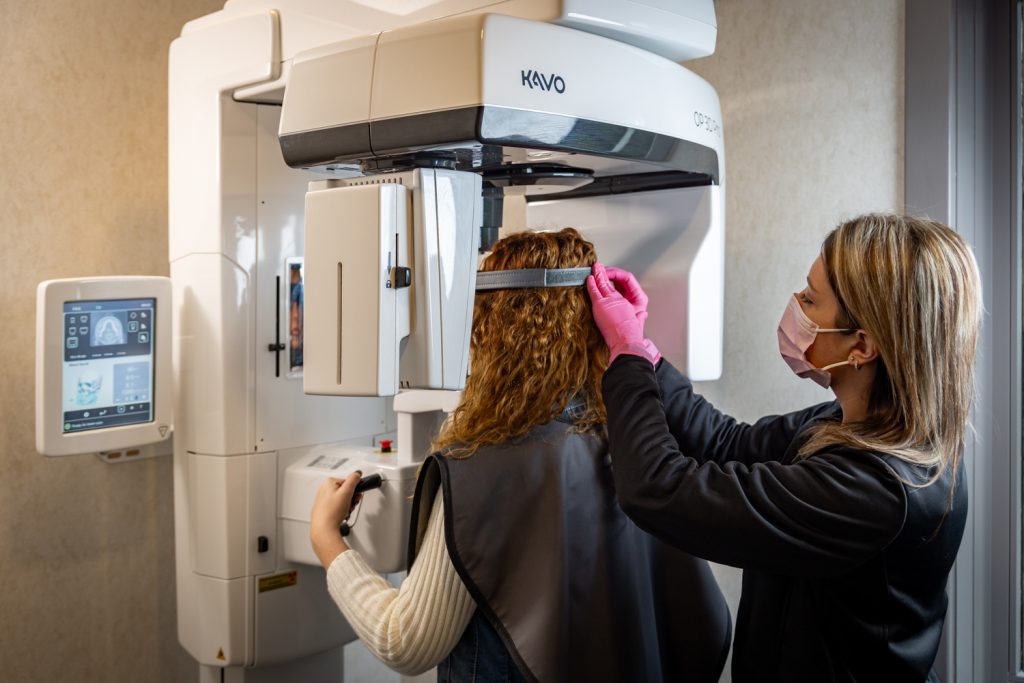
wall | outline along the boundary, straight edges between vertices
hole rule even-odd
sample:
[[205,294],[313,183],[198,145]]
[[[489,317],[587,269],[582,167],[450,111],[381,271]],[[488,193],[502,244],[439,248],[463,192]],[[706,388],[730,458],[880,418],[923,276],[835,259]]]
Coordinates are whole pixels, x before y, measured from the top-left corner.
[[[686,64],[716,87],[722,103],[726,154],[726,278],[724,371],[721,381],[701,384],[698,390],[719,408],[745,421],[830,399],[832,394],[794,376],[778,354],[776,328],[789,296],[799,290],[827,232],[842,220],[869,211],[901,211],[903,204],[904,3],[899,0],[717,0],[718,42],[715,55]],[[740,571],[729,568],[716,569],[735,613],[739,595]]]
[[[6,97],[0,130],[0,233],[7,246],[0,254],[0,299],[5,323],[0,392],[0,561],[0,679],[7,681],[195,681],[195,665],[176,642],[174,596],[171,461],[167,458],[110,466],[91,457],[46,459],[33,452],[34,285],[43,279],[91,274],[166,274],[166,48],[186,20],[217,10],[221,0],[178,0],[162,3],[60,0],[49,3],[7,3],[0,33]],[[719,38],[717,54],[689,65],[715,85],[722,98],[728,179],[725,373],[721,381],[699,387],[718,406],[744,420],[826,399],[829,394],[793,377],[775,350],[775,328],[789,293],[799,289],[825,231],[841,219],[869,210],[902,206],[903,5],[902,1],[718,0]],[[719,572],[734,604],[738,594],[738,571]]]
[[167,274],[166,72],[168,46],[187,20],[219,9],[224,0],[177,0],[157,3],[134,0],[61,0],[41,3],[6,2],[0,27],[0,63],[5,93],[0,122],[0,232],[5,246],[0,253],[0,308],[5,325],[0,363],[0,516],[0,680],[7,682],[195,681],[197,667],[177,643],[175,617],[173,520],[170,457],[108,466],[92,456],[48,460],[34,452],[34,315],[36,283],[44,279],[86,275]]

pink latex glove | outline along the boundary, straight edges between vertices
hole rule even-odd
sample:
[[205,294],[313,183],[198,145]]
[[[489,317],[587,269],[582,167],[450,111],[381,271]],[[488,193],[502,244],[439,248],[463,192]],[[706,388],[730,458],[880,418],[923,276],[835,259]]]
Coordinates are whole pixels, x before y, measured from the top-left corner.
[[647,309],[648,303],[648,297],[633,274],[629,271],[611,266],[603,266],[609,280],[618,292],[622,294],[633,306],[637,317],[643,325],[649,315]]
[[598,263],[593,266],[593,274],[587,278],[587,289],[591,299],[594,318],[597,325],[609,347],[611,363],[620,355],[627,354],[640,356],[655,364],[660,356],[653,344],[644,338],[642,322],[630,301],[617,291],[609,280],[605,268]]

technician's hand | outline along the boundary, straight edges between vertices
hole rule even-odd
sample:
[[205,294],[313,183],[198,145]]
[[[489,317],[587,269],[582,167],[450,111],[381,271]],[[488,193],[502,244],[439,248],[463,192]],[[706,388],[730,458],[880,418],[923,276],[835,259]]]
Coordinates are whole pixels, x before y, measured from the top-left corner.
[[587,289],[591,299],[594,318],[597,325],[610,349],[611,356],[610,361],[614,361],[616,357],[624,353],[644,357],[654,364],[657,351],[644,337],[643,324],[633,306],[609,281],[605,268],[599,263],[594,265],[592,275],[587,278]]
[[610,266],[604,268],[608,278],[618,292],[622,294],[632,305],[641,324],[645,322],[648,316],[648,297],[633,274],[629,271]]
[[355,472],[342,480],[331,478],[326,479],[319,489],[311,513],[310,534],[313,550],[326,570],[339,554],[349,549],[339,531],[340,524],[347,519],[355,505],[360,501],[361,495],[353,500],[355,488],[361,478],[361,472]]

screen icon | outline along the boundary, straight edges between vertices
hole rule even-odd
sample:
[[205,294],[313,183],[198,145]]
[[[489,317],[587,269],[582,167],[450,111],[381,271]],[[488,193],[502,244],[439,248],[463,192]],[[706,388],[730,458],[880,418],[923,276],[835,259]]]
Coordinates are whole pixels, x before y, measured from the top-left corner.
[[138,331],[139,327],[139,323],[133,319],[128,322],[127,328],[129,333],[133,333]]
[[66,345],[68,349],[73,349],[78,348],[78,337],[68,337]]
[[149,334],[146,332],[138,332],[138,343],[148,343],[149,339]]

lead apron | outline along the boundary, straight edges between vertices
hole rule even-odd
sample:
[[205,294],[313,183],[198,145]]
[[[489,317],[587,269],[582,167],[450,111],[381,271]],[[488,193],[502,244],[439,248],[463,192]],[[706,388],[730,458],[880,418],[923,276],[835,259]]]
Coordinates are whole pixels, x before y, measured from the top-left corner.
[[425,532],[431,506],[438,489],[443,490],[446,546],[459,576],[526,678],[544,682],[579,681],[718,681],[730,643],[731,622],[727,606],[706,562],[658,542],[626,518],[615,498],[606,444],[599,438],[572,431],[570,425],[558,420],[535,428],[511,444],[484,446],[466,460],[436,454],[427,458],[419,474],[414,500],[409,552],[410,567]]

